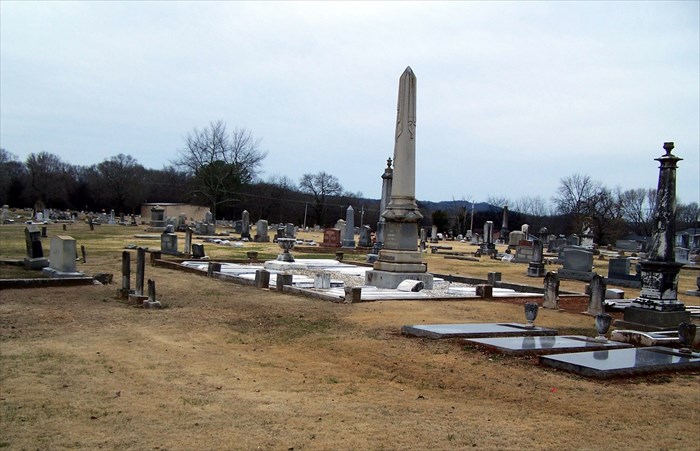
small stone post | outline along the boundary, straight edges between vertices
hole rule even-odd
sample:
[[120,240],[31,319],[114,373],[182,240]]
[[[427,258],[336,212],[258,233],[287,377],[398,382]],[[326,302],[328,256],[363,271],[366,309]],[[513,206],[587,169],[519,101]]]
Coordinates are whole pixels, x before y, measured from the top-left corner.
[[122,278],[121,287],[118,291],[118,297],[121,299],[127,299],[130,291],[130,253],[127,251],[122,251]]
[[184,251],[185,254],[190,255],[192,252],[192,240],[193,232],[191,228],[187,227],[185,232]]
[[144,286],[145,264],[145,249],[140,246],[137,250],[137,265],[136,278],[135,295],[142,296],[144,292]]
[[291,274],[277,274],[276,281],[276,287],[277,291],[283,291],[283,286],[286,285],[292,285],[293,281],[293,275]]
[[86,249],[84,245],[81,245],[82,263],[86,263],[87,258],[87,254]]
[[606,289],[606,285],[605,278],[595,273],[590,283],[590,291],[588,307],[586,313],[593,316],[604,313],[604,304]]
[[209,262],[207,270],[207,277],[213,278],[215,272],[220,272],[221,270],[221,263],[213,262]]
[[149,278],[147,282],[148,292],[148,301],[151,302],[155,302],[156,300],[156,288],[155,281],[150,279]]
[[270,281],[270,272],[266,270],[262,269],[257,269],[255,276],[255,284],[256,288],[263,289],[268,289]]

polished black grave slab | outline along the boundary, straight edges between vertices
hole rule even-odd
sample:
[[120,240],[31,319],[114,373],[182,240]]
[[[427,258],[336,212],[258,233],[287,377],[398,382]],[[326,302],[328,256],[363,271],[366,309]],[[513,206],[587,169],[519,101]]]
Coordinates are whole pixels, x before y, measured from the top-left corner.
[[700,353],[685,354],[675,349],[663,347],[646,347],[640,348],[605,350],[544,356],[539,357],[540,364],[576,373],[585,376],[603,379],[614,377],[642,375],[660,372],[688,370],[700,370]]
[[629,348],[634,347],[630,344],[608,341],[597,341],[593,338],[582,336],[523,336],[517,337],[476,338],[466,339],[464,341],[469,344],[485,348],[488,351],[511,355],[536,355],[553,354],[583,351],[591,351],[609,349]]
[[528,327],[524,324],[512,323],[466,323],[462,324],[438,324],[416,325],[403,325],[400,332],[405,335],[438,339],[451,338],[470,338],[493,337],[528,336],[557,335],[557,331],[553,329],[538,327]]

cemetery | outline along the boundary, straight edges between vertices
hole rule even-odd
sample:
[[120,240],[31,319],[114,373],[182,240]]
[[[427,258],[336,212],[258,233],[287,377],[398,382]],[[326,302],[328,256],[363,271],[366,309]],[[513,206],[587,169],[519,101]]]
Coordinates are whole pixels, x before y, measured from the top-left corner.
[[654,233],[644,252],[628,258],[620,248],[597,249],[589,229],[567,237],[548,236],[547,229],[510,231],[507,207],[499,230],[490,219],[478,233],[448,239],[436,226],[420,228],[423,217],[416,200],[416,78],[409,66],[400,77],[394,153],[382,175],[382,215],[375,227],[356,222],[356,209],[349,204],[332,228],[310,228],[257,217],[246,209],[234,221],[217,221],[210,210],[168,215],[165,203],[145,205],[139,220],[117,219],[113,210],[100,216],[53,221],[50,214],[13,212],[14,219],[0,225],[0,329],[3,426],[19,449],[37,443],[46,448],[80,447],[178,449],[195,430],[202,449],[251,448],[323,449],[346,448],[476,448],[497,449],[590,447],[695,449],[700,441],[698,390],[700,379],[700,306],[694,293],[700,290],[698,268],[684,252],[677,253],[674,216],[676,158],[673,143],[665,143],[660,163]]

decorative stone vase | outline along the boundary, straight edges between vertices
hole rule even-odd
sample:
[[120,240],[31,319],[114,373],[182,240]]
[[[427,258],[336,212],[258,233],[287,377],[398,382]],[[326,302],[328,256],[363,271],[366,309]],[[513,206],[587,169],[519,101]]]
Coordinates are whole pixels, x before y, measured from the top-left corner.
[[538,312],[538,304],[531,302],[527,302],[524,307],[525,315],[527,322],[527,327],[532,328],[534,327],[534,322],[537,316]]
[[681,348],[681,352],[686,353],[690,353],[693,351],[691,349],[693,344],[697,329],[695,324],[684,322],[679,325],[678,335]]
[[256,251],[247,251],[246,254],[248,258],[250,261],[257,260],[258,254],[258,252]]
[[289,251],[294,248],[296,240],[293,238],[278,238],[277,242],[281,249],[283,249],[283,253],[278,256],[277,259],[278,261],[293,262],[295,261],[293,257]]
[[611,315],[602,313],[604,314],[597,314],[595,317],[595,325],[598,335],[594,340],[603,342],[607,341],[606,334],[608,331],[611,324],[612,319]]

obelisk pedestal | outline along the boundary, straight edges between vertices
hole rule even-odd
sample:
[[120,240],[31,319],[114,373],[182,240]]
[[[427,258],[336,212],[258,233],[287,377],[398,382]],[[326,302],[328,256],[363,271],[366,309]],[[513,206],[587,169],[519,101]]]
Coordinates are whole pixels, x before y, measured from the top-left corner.
[[685,306],[677,297],[678,285],[678,274],[682,265],[675,262],[675,218],[676,196],[676,176],[677,162],[683,159],[671,154],[674,147],[673,142],[665,142],[664,147],[666,154],[656,159],[660,164],[656,203],[654,214],[654,225],[651,244],[647,259],[641,262],[641,282],[642,286],[639,297],[633,301],[631,306],[624,310],[624,319],[616,321],[614,325],[630,329],[646,331],[677,330],[680,323],[690,321],[690,312],[686,311]]
[[384,245],[372,270],[366,272],[365,284],[378,287],[395,289],[404,279],[421,280],[427,289],[433,289],[433,276],[427,272],[427,265],[422,262],[422,255],[418,248],[418,223],[422,217],[415,199],[415,138],[416,116],[416,77],[409,66],[400,77],[394,153],[394,167],[391,190],[391,200],[382,215],[385,221]]

